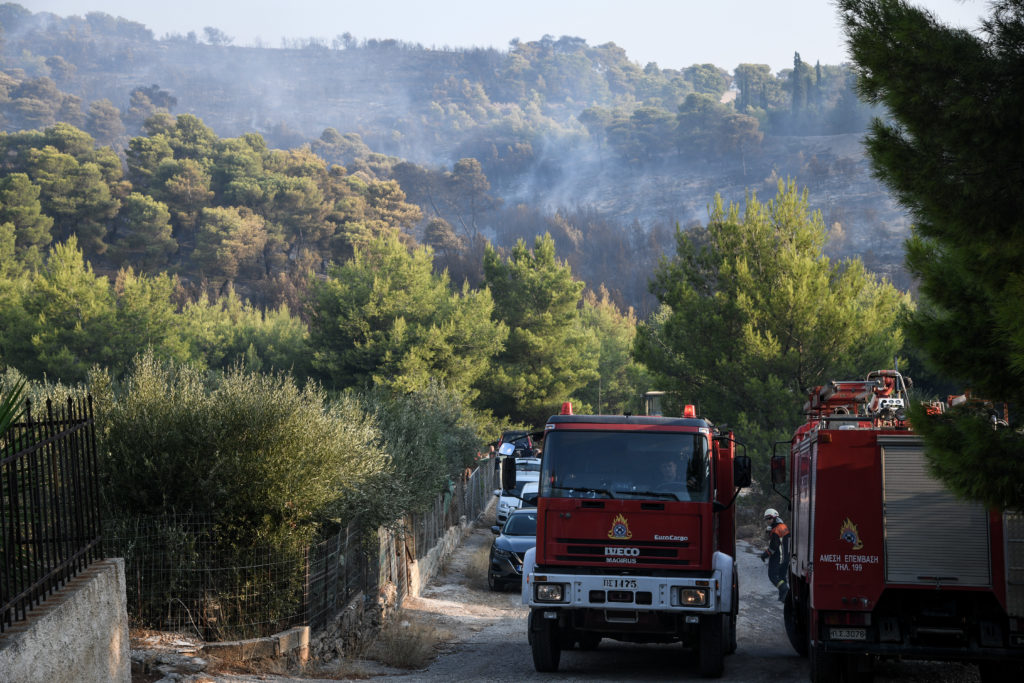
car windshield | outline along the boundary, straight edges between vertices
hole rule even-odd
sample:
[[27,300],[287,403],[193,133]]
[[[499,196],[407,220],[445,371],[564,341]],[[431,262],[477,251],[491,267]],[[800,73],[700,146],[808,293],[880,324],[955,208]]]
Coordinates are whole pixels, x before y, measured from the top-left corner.
[[541,466],[539,461],[528,461],[530,462],[517,461],[515,467],[518,472],[540,472],[540,468]]
[[506,535],[521,536],[536,536],[537,518],[536,513],[527,513],[525,514],[515,514],[510,517],[506,523],[503,532]]
[[541,497],[640,498],[687,501],[706,501],[710,499],[708,440],[705,434],[690,432],[553,430],[546,435],[541,480]]
[[532,444],[528,435],[521,433],[507,433],[502,435],[502,442],[513,443],[515,450],[526,450],[532,447]]

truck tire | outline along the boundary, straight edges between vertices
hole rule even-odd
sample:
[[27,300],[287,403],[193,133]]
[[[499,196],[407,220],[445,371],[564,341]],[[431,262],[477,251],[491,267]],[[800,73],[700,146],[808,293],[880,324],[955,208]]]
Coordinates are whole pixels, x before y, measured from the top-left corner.
[[738,579],[734,572],[732,599],[732,607],[731,611],[726,618],[726,654],[734,654],[738,647],[737,638],[737,620],[739,600]]
[[722,676],[724,669],[724,658],[726,646],[724,628],[725,620],[722,615],[714,614],[701,618],[699,636],[699,670],[702,677],[709,678],[718,678]]
[[810,677],[811,683],[833,683],[839,680],[841,668],[841,660],[837,655],[825,652],[823,647],[819,644],[815,644],[809,646],[810,672]]
[[801,606],[796,603],[794,595],[796,591],[792,586],[784,602],[784,619],[786,634],[794,650],[802,657],[808,657],[809,637],[806,616]]
[[529,627],[531,631],[531,650],[536,672],[555,672],[558,668],[561,652],[559,631],[556,621],[544,619],[535,612],[531,612],[529,620]]

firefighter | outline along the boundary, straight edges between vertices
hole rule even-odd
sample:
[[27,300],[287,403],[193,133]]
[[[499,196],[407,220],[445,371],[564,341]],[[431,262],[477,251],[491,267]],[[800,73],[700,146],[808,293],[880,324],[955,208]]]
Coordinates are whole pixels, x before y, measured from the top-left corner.
[[673,458],[669,457],[662,460],[659,465],[660,478],[663,484],[670,484],[678,482],[677,463]]
[[768,545],[761,554],[762,561],[767,562],[769,579],[778,591],[779,601],[784,601],[789,589],[787,581],[787,575],[790,556],[790,545],[789,530],[775,509],[769,508],[764,511],[763,517],[766,525],[766,533],[768,537]]

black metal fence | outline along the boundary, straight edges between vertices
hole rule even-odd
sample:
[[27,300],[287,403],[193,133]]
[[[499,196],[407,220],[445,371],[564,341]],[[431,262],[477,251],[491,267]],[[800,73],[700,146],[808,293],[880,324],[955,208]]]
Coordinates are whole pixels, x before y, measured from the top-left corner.
[[31,402],[26,402],[25,420],[12,424],[0,441],[0,581],[0,632],[26,617],[27,613],[91,563],[103,558],[101,521],[95,437],[91,397],[78,400],[68,399],[66,406],[56,409],[48,399],[44,416],[33,416]]

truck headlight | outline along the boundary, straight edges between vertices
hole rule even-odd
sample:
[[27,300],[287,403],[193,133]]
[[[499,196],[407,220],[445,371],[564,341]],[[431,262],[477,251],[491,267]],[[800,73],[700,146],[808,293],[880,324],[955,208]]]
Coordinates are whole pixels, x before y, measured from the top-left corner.
[[535,586],[535,597],[538,602],[562,602],[564,594],[564,585],[553,583],[542,583]]
[[703,606],[707,604],[707,589],[676,587],[677,595],[677,604],[681,606]]

